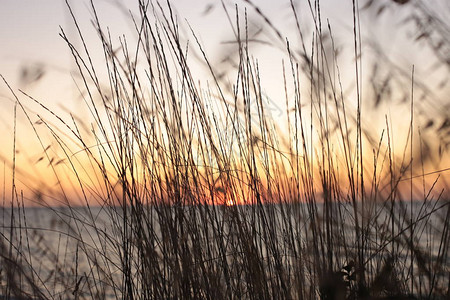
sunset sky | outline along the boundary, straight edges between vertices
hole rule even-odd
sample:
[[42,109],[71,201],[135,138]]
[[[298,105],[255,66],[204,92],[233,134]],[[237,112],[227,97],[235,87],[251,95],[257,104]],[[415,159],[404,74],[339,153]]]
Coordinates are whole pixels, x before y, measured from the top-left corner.
[[[83,47],[64,0],[2,0],[0,6],[0,73],[19,97],[22,104],[28,110],[32,122],[38,122],[38,115],[48,119],[50,124],[57,124],[56,120],[20,92],[19,89],[43,103],[63,119],[70,121],[70,113],[76,116],[84,116],[88,114],[74,82],[80,82],[76,75],[76,66],[66,44],[59,35],[62,28],[77,48]],[[361,11],[361,36],[363,43],[363,74],[369,78],[376,58],[374,45],[382,47],[383,52],[389,54],[389,58],[399,74],[406,73],[405,77],[410,76],[414,64],[416,81],[427,86],[435,93],[427,100],[419,101],[424,91],[417,90],[417,102],[415,114],[416,128],[424,128],[429,120],[434,120],[435,131],[446,121],[439,114],[449,108],[448,67],[442,67],[425,43],[415,40],[413,27],[401,25],[410,12],[392,1],[379,1],[386,5],[381,15],[381,5],[374,9]],[[194,49],[195,41],[187,26],[186,19],[198,36],[209,58],[219,67],[228,68],[222,62],[230,49],[233,36],[227,16],[219,1],[207,0],[173,0],[173,4],[182,25],[182,32]],[[42,148],[48,147],[51,134],[42,129],[42,144],[36,136],[25,115],[18,108],[16,138],[17,179],[25,190],[27,185],[38,189],[39,185],[56,186],[46,157],[42,162]],[[348,96],[355,92],[354,73],[352,7],[352,0],[340,1],[321,1],[323,27],[327,31],[326,19],[331,24],[334,40],[342,54],[339,61],[344,91]],[[386,124],[386,119],[390,120],[401,154],[409,124],[409,105],[397,99],[403,92],[396,90],[391,91],[394,101],[375,107],[369,79],[363,84],[364,126],[374,137],[379,137]],[[262,82],[272,110],[272,117],[282,119],[285,112],[282,61],[286,56],[281,49],[265,45],[253,47],[254,55],[260,61]],[[3,193],[10,194],[14,129],[14,97],[2,80],[0,86],[0,176]],[[139,11],[134,0],[94,1],[102,26],[109,27],[114,41],[123,34],[132,39],[135,35],[127,10],[135,14]],[[279,30],[297,47],[299,40],[289,1],[256,0],[255,2]],[[102,58],[101,45],[91,25],[92,14],[88,1],[69,1],[95,61],[101,64]],[[310,35],[314,30],[307,1],[295,1],[299,6],[299,13],[304,31]],[[450,167],[447,149],[440,159],[429,160],[425,166],[425,173]],[[240,8],[247,7],[250,23],[256,30],[263,20],[243,1],[236,1]],[[423,131],[423,137],[434,142],[429,145],[433,151],[437,151],[440,143],[436,133]],[[208,74],[203,64],[198,63],[192,70],[201,82]],[[228,10],[234,18],[234,1],[225,1]],[[261,40],[270,42],[273,36],[262,33]],[[443,0],[435,2],[448,9]],[[368,1],[360,1],[360,9]],[[449,172],[443,172],[442,176],[448,176]],[[409,91],[410,85],[403,88]]]

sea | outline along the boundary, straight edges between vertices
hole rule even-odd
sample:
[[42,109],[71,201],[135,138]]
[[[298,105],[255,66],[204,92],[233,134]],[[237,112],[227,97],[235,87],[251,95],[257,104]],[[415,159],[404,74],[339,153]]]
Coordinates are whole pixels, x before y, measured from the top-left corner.
[[[134,228],[125,228],[127,212],[121,207],[34,207],[22,208],[0,207],[0,251],[2,260],[0,266],[0,296],[10,292],[8,283],[11,278],[26,286],[33,280],[47,294],[55,298],[59,295],[76,294],[78,290],[89,290],[85,285],[92,284],[87,278],[98,278],[108,276],[108,282],[116,282],[118,286],[111,286],[103,291],[103,297],[109,299],[121,298],[118,292],[122,280],[121,265],[124,259],[123,255],[124,233]],[[412,241],[420,252],[436,263],[446,264],[443,269],[449,271],[450,263],[448,248],[449,244],[449,203],[441,201],[419,202],[408,201],[392,205],[392,203],[374,203],[369,207],[357,209],[358,221],[362,228],[368,228],[367,236],[380,242],[371,243],[381,249],[391,247],[390,243],[382,244],[383,241],[390,241],[403,238],[404,242],[396,243],[397,247],[404,247],[408,240]],[[336,216],[340,216],[341,228],[346,228],[344,233],[348,239],[357,239],[355,231],[355,208],[351,203],[331,205],[331,209],[322,203],[309,204],[305,203],[291,204],[245,205],[206,207],[196,206],[155,208],[146,206],[147,221],[161,239],[165,234],[160,228],[161,208],[171,216],[181,211],[186,216],[204,221],[204,211],[214,211],[218,223],[226,227],[232,218],[228,215],[235,213],[248,223],[273,225],[279,235],[283,236],[286,223],[294,229],[294,235],[307,237],[312,226],[326,227],[325,217],[330,215],[330,210]],[[92,274],[98,264],[104,266],[103,270],[110,275]],[[367,254],[374,253],[378,249],[368,249]],[[397,252],[408,256],[408,250]],[[270,220],[265,222],[256,219],[266,218]],[[29,293],[33,293],[32,288],[28,286]],[[382,234],[391,236],[382,238]],[[416,269],[421,267],[415,263]],[[408,263],[408,257],[403,262]]]

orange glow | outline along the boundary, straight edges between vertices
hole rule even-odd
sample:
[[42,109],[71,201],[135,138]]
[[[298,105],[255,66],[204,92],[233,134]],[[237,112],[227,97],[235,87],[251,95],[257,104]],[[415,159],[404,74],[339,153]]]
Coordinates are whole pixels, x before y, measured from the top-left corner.
[[[4,164],[0,177],[5,203],[11,194],[13,179],[18,199],[23,190],[25,205],[35,205],[46,195],[49,205],[60,205],[68,202],[85,204],[83,196],[95,205],[110,200],[115,205],[123,200],[123,193],[119,178],[131,179],[143,201],[172,201],[171,197],[193,202],[230,206],[255,203],[257,198],[265,203],[283,201],[303,201],[312,194],[320,200],[323,189],[333,189],[345,198],[351,188],[360,191],[363,184],[366,192],[380,197],[380,193],[389,194],[392,188],[405,193],[412,187],[415,195],[424,196],[433,185],[436,193],[448,187],[450,180],[448,151],[440,147],[447,142],[436,137],[437,130],[448,130],[448,121],[434,121],[434,129],[418,131],[424,125],[418,105],[413,120],[414,133],[411,153],[408,133],[410,116],[409,105],[391,106],[384,102],[376,111],[371,105],[371,83],[363,82],[361,122],[363,136],[360,144],[355,131],[356,107],[351,87],[345,97],[346,115],[329,103],[325,111],[319,106],[313,107],[320,100],[306,81],[298,87],[291,82],[288,65],[273,64],[286,56],[269,47],[268,51],[258,51],[258,71],[262,89],[267,90],[268,100],[249,88],[248,108],[240,97],[240,87],[236,86],[236,95],[224,94],[224,98],[216,102],[213,95],[202,99],[203,91],[199,84],[199,99],[195,98],[195,107],[202,107],[202,114],[190,106],[188,96],[180,97],[180,114],[173,123],[180,126],[172,130],[171,119],[165,124],[158,113],[165,105],[149,107],[151,119],[132,120],[128,125],[127,114],[116,116],[119,123],[129,130],[131,123],[139,131],[141,122],[152,130],[148,144],[142,143],[143,150],[131,147],[124,152],[112,145],[122,136],[110,134],[115,128],[105,128],[107,136],[92,137],[92,131],[101,132],[96,126],[97,121],[107,127],[109,123],[102,110],[98,121],[89,112],[92,107],[79,103],[86,93],[73,86],[71,73],[40,66],[16,67],[29,77],[33,70],[45,70],[45,76],[39,72],[24,82],[22,89],[49,108],[53,113],[48,112],[26,96],[16,93],[31,118],[26,117],[18,105],[16,114],[14,108],[15,98],[4,84],[0,84],[0,96],[4,101],[0,127],[3,139],[0,151],[0,158]],[[354,62],[345,63],[348,54],[343,47],[340,67],[345,90],[353,84]],[[29,47],[34,41],[45,40],[28,38],[18,43],[4,43],[26,49],[52,50],[56,45],[42,45]],[[254,99],[260,96],[267,101],[267,118],[259,121],[256,112],[259,108]],[[51,54],[44,63],[73,66],[72,58],[66,62],[63,55]],[[103,66],[104,52],[92,50],[94,65]],[[173,142],[168,136],[175,136],[184,129],[191,140]],[[204,26],[218,36],[216,29],[226,27],[217,19],[214,26]],[[168,94],[164,87],[170,83],[161,79],[161,86],[152,87],[163,95]],[[203,75],[203,64],[194,64],[187,66]],[[230,119],[224,112],[236,107],[236,115]],[[224,46],[217,38],[203,38],[213,44]],[[389,90],[398,97],[402,95],[394,84]],[[417,67],[417,80],[428,64]],[[78,131],[83,140],[82,145],[73,133]],[[174,79],[170,86],[184,86],[184,78],[181,85]],[[202,83],[209,78],[204,75],[195,79]],[[343,118],[345,126],[338,126],[335,120]],[[302,108],[302,120],[293,112]],[[233,79],[234,72],[223,74],[227,79]],[[70,55],[67,47],[56,52]],[[420,98],[420,89],[416,88],[415,101]],[[100,81],[107,81],[104,73],[99,73]],[[294,90],[298,89],[300,96],[297,104]],[[66,122],[73,132],[60,122],[59,117]],[[305,138],[300,133],[300,125],[305,128]],[[19,77],[11,71],[7,79]],[[19,38],[22,34],[10,32],[12,37]],[[16,92],[20,82],[11,85]],[[243,112],[248,109],[249,123]],[[282,80],[286,66],[286,83]],[[135,112],[136,107],[128,107],[130,112]],[[324,86],[332,83],[324,79]],[[72,126],[72,117],[78,125]],[[4,14],[10,18],[16,14]],[[26,30],[24,34],[36,34]],[[23,52],[22,58],[30,55]],[[13,160],[13,147],[16,153]]]
[[235,201],[233,199],[227,198],[225,201],[225,205],[228,206],[232,206],[236,205]]

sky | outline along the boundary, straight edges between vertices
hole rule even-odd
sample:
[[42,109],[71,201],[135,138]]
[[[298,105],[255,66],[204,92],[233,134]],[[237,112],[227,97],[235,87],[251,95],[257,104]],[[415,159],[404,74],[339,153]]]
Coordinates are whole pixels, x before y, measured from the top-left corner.
[[[30,114],[32,123],[38,120],[37,115],[48,116],[38,105],[19,92],[20,89],[41,102],[64,119],[70,118],[70,114],[83,115],[89,113],[80,98],[79,92],[74,83],[79,82],[76,76],[76,66],[67,45],[59,35],[62,28],[76,47],[83,47],[64,0],[0,0],[0,73],[20,98],[21,102]],[[434,86],[449,74],[439,68],[437,72],[432,68],[436,63],[430,50],[414,40],[414,30],[402,26],[402,20],[408,17],[408,12],[392,1],[377,2],[386,4],[381,14],[381,3],[376,10],[361,12],[362,38],[364,42],[380,45],[396,65],[402,66],[402,72],[410,72],[413,64],[417,80]],[[173,0],[173,5],[180,20],[184,25],[184,31],[193,45],[193,38],[188,29],[188,23],[197,35],[212,62],[222,68],[221,61],[231,48],[228,42],[233,39],[231,27],[220,2],[209,0]],[[45,183],[42,178],[49,175],[48,165],[41,163],[42,149],[49,145],[44,141],[51,138],[51,134],[39,131],[43,141],[38,139],[25,114],[18,107],[16,127],[16,171],[22,183],[38,181]],[[352,0],[340,1],[327,0],[321,2],[323,21],[331,24],[336,45],[343,53],[340,62],[344,85],[350,95],[354,87],[354,74],[352,50]],[[3,176],[3,193],[7,194],[12,175],[12,161],[14,142],[14,97],[6,84],[0,82],[0,160]],[[285,108],[277,99],[283,88],[280,48],[260,46],[253,49],[260,62],[263,85],[275,117],[281,116]],[[128,8],[133,13],[137,12],[136,1],[128,0],[96,0],[95,4],[102,24],[109,27],[114,37],[135,35],[129,19]],[[406,140],[405,130],[408,126],[408,107],[398,101],[381,105],[378,109],[382,111],[380,119],[369,113],[373,110],[371,100],[363,100],[368,102],[366,126],[375,136],[379,136],[385,126],[385,115],[393,122],[393,129],[399,137],[399,144]],[[291,11],[289,1],[258,0],[254,2],[294,45],[299,41]],[[102,47],[90,22],[92,15],[89,1],[68,1],[90,48],[95,62],[102,63],[102,52],[96,51]],[[427,118],[434,118],[449,102],[444,92],[436,90],[436,100],[418,103],[417,125],[426,123]],[[306,1],[300,1],[299,12],[302,26],[307,33],[314,31]],[[257,28],[261,21],[252,9],[248,7],[249,23]],[[442,169],[450,166],[449,160],[430,163],[429,170]],[[198,69],[192,69],[200,78],[207,75],[205,70],[200,63]],[[364,63],[364,75],[374,71],[371,63]],[[234,1],[224,1],[229,11],[233,13]],[[364,88],[368,99],[372,97],[369,83]],[[364,51],[365,58],[373,55],[374,48]],[[419,116],[419,109],[429,112],[430,116]],[[245,7],[245,1],[236,1],[240,7]],[[273,37],[264,35],[262,38],[270,41]],[[55,186],[49,179],[48,186]],[[363,7],[366,1],[359,1]],[[436,117],[436,124],[442,121]]]

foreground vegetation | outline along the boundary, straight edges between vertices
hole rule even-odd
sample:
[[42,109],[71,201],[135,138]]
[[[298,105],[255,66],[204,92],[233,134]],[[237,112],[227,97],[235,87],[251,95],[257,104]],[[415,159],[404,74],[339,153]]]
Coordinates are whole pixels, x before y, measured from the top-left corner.
[[[165,7],[152,2],[140,1],[140,16],[132,19],[138,37],[133,47],[123,36],[115,46],[108,30],[102,28],[93,4],[94,22],[103,46],[105,66],[95,66],[81,32],[82,47],[76,48],[62,29],[61,36],[70,48],[84,86],[79,89],[91,114],[89,123],[79,119],[65,120],[52,113],[52,109],[25,93],[11,91],[33,128],[44,125],[65,157],[55,159],[38,133],[44,156],[58,179],[60,208],[48,207],[56,222],[46,229],[30,226],[30,210],[23,207],[24,197],[13,182],[11,206],[2,210],[0,293],[8,298],[65,299],[117,298],[136,299],[341,299],[420,298],[443,299],[449,296],[449,228],[450,210],[448,194],[424,181],[423,158],[413,156],[414,118],[414,70],[411,75],[409,136],[400,157],[394,152],[392,130],[387,122],[381,136],[375,139],[364,129],[360,78],[362,61],[357,8],[354,1],[354,63],[356,83],[355,95],[348,99],[344,96],[334,47],[331,56],[325,54],[320,6],[311,4],[315,30],[310,51],[306,50],[300,25],[301,46],[294,49],[264,14],[252,2],[246,1],[283,46],[287,57],[283,67],[286,129],[269,114],[261,80],[258,61],[250,54],[247,10],[226,11],[233,18],[237,55],[234,82],[230,84],[216,70],[192,30],[193,43],[183,43],[178,21],[170,5]],[[189,54],[195,46],[210,72],[210,82],[199,84],[191,71]],[[53,119],[36,118],[22,106],[24,101],[37,102]],[[63,184],[64,176],[70,176],[78,194],[72,196]],[[297,20],[297,11],[291,1],[292,17]],[[57,169],[63,163],[69,175]],[[41,207],[49,203],[39,198]],[[332,37],[330,25],[325,31]],[[77,30],[77,18],[72,14]]]

